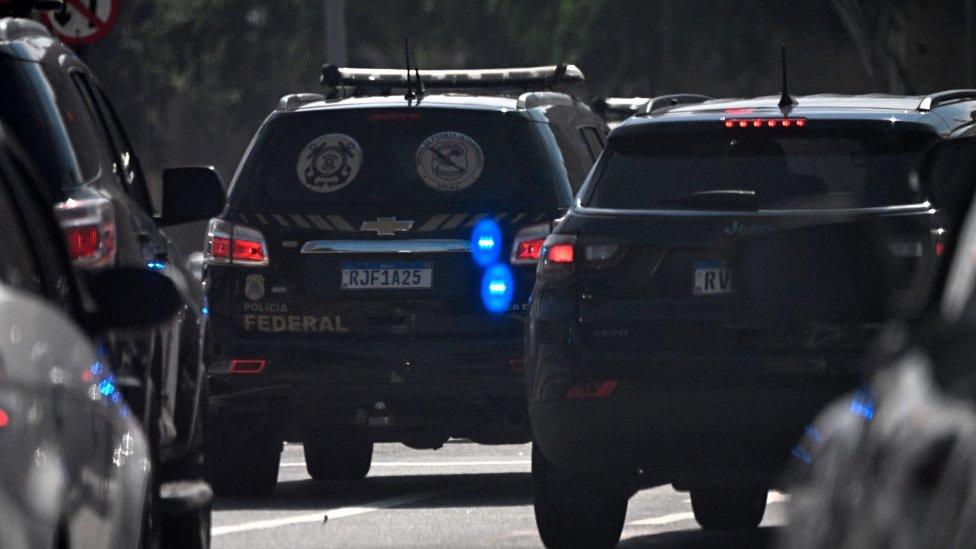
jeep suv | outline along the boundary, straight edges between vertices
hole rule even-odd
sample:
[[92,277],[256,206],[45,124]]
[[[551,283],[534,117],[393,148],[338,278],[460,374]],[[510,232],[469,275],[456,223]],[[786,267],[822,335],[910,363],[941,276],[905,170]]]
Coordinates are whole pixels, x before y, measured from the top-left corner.
[[[976,92],[956,91],[921,97],[881,96],[822,96],[718,100],[646,110],[612,131],[605,151],[571,209],[544,243],[527,323],[526,354],[530,415],[534,430],[533,471],[536,517],[542,538],[549,546],[609,545],[618,541],[629,497],[638,488],[667,484],[690,491],[694,516],[703,527],[721,529],[754,528],[762,520],[767,496],[805,425],[823,405],[858,382],[857,363],[873,333],[871,322],[816,322],[811,316],[789,324],[759,313],[739,290],[751,279],[735,268],[733,251],[739,240],[767,235],[781,243],[780,249],[814,249],[827,258],[852,242],[831,242],[832,230],[790,232],[798,228],[854,220],[885,237],[886,276],[901,307],[913,306],[908,298],[932,283],[943,247],[943,221],[909,175],[930,144],[972,129]],[[802,275],[774,281],[784,288],[803,287],[823,271],[814,261]]]

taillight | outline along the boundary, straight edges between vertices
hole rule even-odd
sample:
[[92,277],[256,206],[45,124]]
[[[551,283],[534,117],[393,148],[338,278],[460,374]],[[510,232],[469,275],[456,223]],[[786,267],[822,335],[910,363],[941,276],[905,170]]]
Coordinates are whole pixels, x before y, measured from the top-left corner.
[[99,268],[108,266],[114,263],[117,250],[116,229],[113,206],[110,200],[103,197],[97,197],[77,200],[71,199],[55,205],[55,212],[63,231],[69,255],[75,265],[88,268]]
[[265,266],[269,264],[268,247],[262,233],[258,230],[219,219],[211,219],[208,228],[205,255],[205,262],[209,264],[230,264],[244,266]]
[[511,265],[519,265],[536,264],[539,260],[544,242],[550,231],[550,223],[544,223],[523,228],[517,232],[513,241],[512,250],[510,261]]
[[552,245],[547,249],[546,260],[547,263],[563,264],[572,264],[574,261],[574,246],[570,243],[561,243]]
[[514,259],[518,261],[529,261],[533,262],[538,261],[545,238],[536,238],[516,243],[515,249]]

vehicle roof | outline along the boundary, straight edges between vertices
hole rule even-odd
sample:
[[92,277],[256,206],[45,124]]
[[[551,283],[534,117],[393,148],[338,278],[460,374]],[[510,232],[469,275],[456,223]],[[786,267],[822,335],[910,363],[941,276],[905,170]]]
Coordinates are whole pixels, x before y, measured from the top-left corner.
[[618,128],[625,134],[639,131],[640,127],[665,122],[704,122],[734,118],[747,118],[753,116],[788,116],[827,120],[866,120],[915,123],[925,125],[945,134],[960,126],[974,123],[969,113],[976,109],[976,103],[972,99],[949,102],[931,109],[919,108],[927,96],[877,94],[857,95],[821,94],[822,95],[794,96],[795,105],[785,110],[779,107],[780,95],[744,99],[728,98],[711,100],[688,105],[680,105],[629,118]]

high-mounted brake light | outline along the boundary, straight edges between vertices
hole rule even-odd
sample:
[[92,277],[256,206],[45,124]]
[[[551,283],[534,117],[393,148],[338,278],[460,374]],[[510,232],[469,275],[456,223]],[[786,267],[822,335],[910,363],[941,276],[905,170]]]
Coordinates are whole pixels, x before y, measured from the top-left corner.
[[255,229],[215,218],[210,221],[207,234],[207,244],[205,252],[205,262],[209,264],[230,264],[242,266],[265,266],[269,264],[268,248],[262,233]]
[[723,125],[727,128],[746,128],[750,127],[757,128],[765,127],[769,128],[782,127],[805,127],[808,123],[807,119],[803,118],[773,117],[775,118],[755,118],[749,119],[727,118],[722,121]]
[[610,396],[614,393],[618,386],[618,380],[607,379],[609,380],[590,381],[578,383],[568,388],[564,394],[564,399],[570,400],[574,400],[598,398],[605,398]]
[[70,199],[55,205],[55,212],[63,231],[69,255],[75,265],[87,268],[99,268],[111,265],[115,259],[117,248],[114,210],[110,200],[103,197],[76,200]]
[[570,264],[574,262],[574,248],[572,244],[566,243],[559,243],[549,247],[546,253],[546,263],[565,264]]
[[422,120],[422,116],[420,113],[408,112],[390,112],[386,113],[373,113],[368,116],[368,121],[373,122],[409,122]]

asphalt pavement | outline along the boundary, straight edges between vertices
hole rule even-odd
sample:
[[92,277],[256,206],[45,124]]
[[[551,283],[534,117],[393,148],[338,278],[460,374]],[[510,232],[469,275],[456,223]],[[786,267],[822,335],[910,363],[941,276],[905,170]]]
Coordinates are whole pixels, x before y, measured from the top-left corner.
[[[398,444],[377,444],[372,469],[366,481],[354,483],[315,483],[306,473],[301,445],[286,444],[277,487],[268,498],[225,498],[215,501],[212,535],[215,548],[283,547],[542,547],[535,526],[531,501],[530,466],[530,445],[488,446],[453,441],[437,451],[415,451]],[[737,548],[770,546],[784,518],[786,497],[773,491],[761,530],[744,533],[716,533],[700,531],[692,516],[688,495],[664,486],[639,492],[630,501],[621,547]]]

